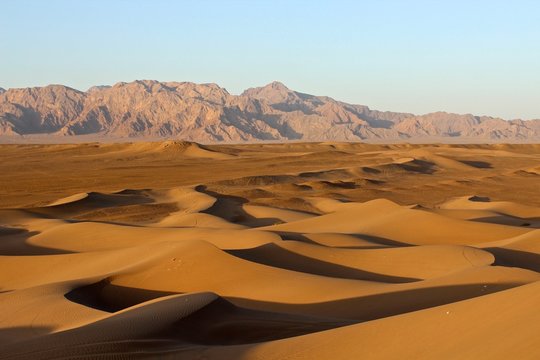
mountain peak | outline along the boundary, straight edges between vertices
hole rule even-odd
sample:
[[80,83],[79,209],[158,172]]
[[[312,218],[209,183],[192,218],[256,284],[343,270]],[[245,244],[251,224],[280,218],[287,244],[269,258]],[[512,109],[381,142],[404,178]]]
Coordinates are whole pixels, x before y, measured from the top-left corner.
[[282,83],[277,81],[274,81],[262,87],[249,88],[242,93],[242,97],[243,96],[261,100],[262,99],[266,100],[270,104],[293,103],[299,102],[299,98],[295,91],[291,90]]
[[291,91],[288,87],[281,82],[277,81],[274,81],[264,86],[263,88],[270,88],[275,90],[284,91]]
[[111,86],[109,85],[97,85],[89,88],[86,92],[89,93],[97,91],[105,90],[111,88]]

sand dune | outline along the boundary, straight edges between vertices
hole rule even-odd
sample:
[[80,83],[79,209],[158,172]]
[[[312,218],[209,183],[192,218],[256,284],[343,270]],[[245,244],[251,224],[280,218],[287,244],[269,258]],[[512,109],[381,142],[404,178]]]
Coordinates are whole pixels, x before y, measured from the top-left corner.
[[224,159],[234,158],[234,156],[218,151],[213,150],[206,146],[194,142],[169,140],[168,141],[158,142],[139,142],[116,145],[105,147],[111,149],[113,154],[109,153],[108,155],[136,156],[163,156],[168,157],[173,156],[177,156],[197,158]]
[[417,359],[505,359],[509,358],[534,359],[537,355],[535,350],[540,343],[536,334],[540,324],[535,307],[539,300],[539,282],[486,296],[424,310],[317,333],[270,342],[262,344],[200,349],[194,349],[183,356],[197,356],[202,354],[209,359],[233,359],[237,358],[280,359],[286,358],[297,359],[307,358],[336,359],[364,358],[369,359],[387,359],[395,357]]
[[[332,248],[295,241],[286,241],[275,243],[270,243],[258,247],[232,251],[234,255],[247,259],[283,268],[301,269],[305,267],[317,272],[325,266],[337,265],[345,268],[365,271],[367,276],[378,277],[382,279],[387,275],[389,279],[393,276],[409,278],[415,280],[437,277],[471,267],[491,265],[494,261],[493,255],[488,252],[465,246],[433,245],[405,247],[370,249],[354,249]],[[333,276],[339,277],[339,272]]]
[[428,146],[315,143],[206,146],[188,142],[172,141],[161,143],[2,146],[0,169],[0,359],[105,358],[268,359],[479,359],[538,358],[539,351],[537,306],[540,280],[540,204],[537,173],[540,151],[539,146],[507,145]]
[[[343,204],[337,211],[314,218],[260,228],[262,230],[278,232],[309,233],[330,233],[363,234],[412,245],[429,244],[473,244],[520,235],[529,230],[496,224],[486,224],[456,220],[425,211],[406,208],[386,200],[374,200],[361,204],[353,203]],[[421,231],[417,231],[419,224],[422,224]]]
[[472,196],[468,196],[450,200],[441,205],[442,209],[473,210],[484,210],[503,215],[507,215],[524,219],[540,219],[540,210],[536,207],[528,206],[516,203],[505,201],[490,201],[490,199],[486,197]]

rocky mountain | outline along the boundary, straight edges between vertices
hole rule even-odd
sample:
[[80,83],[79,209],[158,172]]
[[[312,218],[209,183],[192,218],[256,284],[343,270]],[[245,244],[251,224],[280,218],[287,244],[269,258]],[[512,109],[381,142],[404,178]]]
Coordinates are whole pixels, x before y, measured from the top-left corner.
[[88,93],[92,92],[97,91],[105,90],[111,88],[111,86],[107,85],[96,85],[98,86],[93,86],[88,89],[87,92]]
[[540,140],[540,120],[506,120],[484,116],[462,115],[439,112],[422,115],[371,110],[367,106],[347,104],[328,97],[305,94],[291,90],[279,82],[274,82],[263,87],[249,89],[240,95],[232,95],[216,84],[197,84],[186,82],[162,82],[145,80],[126,83],[118,83],[113,86],[95,86],[84,92],[60,85],[0,91],[0,136],[17,137],[23,135],[46,134],[57,136],[95,135],[100,137],[155,138],[179,138],[192,141],[211,142],[285,141],[290,140],[315,141],[421,141],[426,138],[441,141],[471,140],[479,142],[508,141],[515,142]]

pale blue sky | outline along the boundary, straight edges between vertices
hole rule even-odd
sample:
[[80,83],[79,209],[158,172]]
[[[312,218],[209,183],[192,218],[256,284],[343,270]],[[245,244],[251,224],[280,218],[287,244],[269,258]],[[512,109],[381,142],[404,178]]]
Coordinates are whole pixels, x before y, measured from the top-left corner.
[[253,1],[79,0],[0,0],[0,87],[24,87],[60,83],[85,91],[89,86],[139,79],[155,79],[165,81],[215,82],[234,93],[278,79],[295,90],[370,106],[375,109],[424,113],[439,110],[516,118],[540,118],[540,1],[435,0],[307,1]]

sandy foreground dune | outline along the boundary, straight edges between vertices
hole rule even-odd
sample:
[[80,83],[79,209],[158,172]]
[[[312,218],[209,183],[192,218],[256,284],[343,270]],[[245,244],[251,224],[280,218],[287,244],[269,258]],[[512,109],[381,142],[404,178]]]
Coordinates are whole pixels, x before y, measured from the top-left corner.
[[540,358],[540,145],[376,145],[333,143],[302,143],[205,146],[189,142],[170,141],[158,143],[51,145],[0,145],[0,359],[116,358],[257,359],[536,359]]

